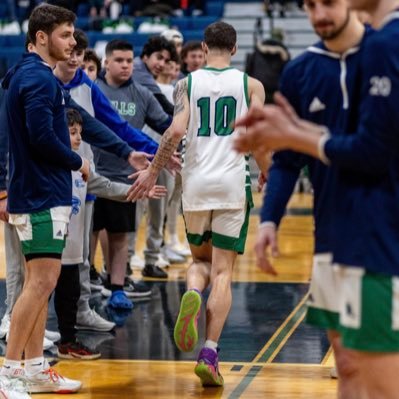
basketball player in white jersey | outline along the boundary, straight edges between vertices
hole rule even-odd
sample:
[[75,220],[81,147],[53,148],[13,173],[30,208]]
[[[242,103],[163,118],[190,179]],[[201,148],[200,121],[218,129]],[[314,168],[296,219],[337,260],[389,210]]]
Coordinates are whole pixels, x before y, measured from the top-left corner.
[[[129,200],[144,198],[155,183],[159,173],[173,153],[187,130],[186,149],[182,173],[183,193],[182,197],[184,218],[193,261],[187,272],[187,290],[182,298],[179,315],[175,326],[174,335],[176,344],[181,351],[192,351],[198,340],[197,322],[202,302],[202,293],[207,286],[212,285],[206,307],[207,321],[205,346],[200,352],[195,370],[204,385],[222,386],[224,382],[218,367],[218,341],[232,303],[231,283],[233,267],[237,254],[243,254],[247,232],[250,209],[253,205],[247,156],[239,155],[233,150],[233,140],[238,133],[232,126],[233,121],[246,113],[250,102],[264,103],[265,94],[262,84],[236,69],[230,67],[231,57],[236,51],[236,32],[232,26],[223,22],[215,22],[205,29],[203,46],[207,61],[207,66],[190,74],[178,83],[175,90],[175,108],[173,122],[162,138],[160,146],[150,167],[141,173],[136,173],[137,179],[130,192]],[[259,159],[255,157],[262,172],[267,172],[267,158]]]

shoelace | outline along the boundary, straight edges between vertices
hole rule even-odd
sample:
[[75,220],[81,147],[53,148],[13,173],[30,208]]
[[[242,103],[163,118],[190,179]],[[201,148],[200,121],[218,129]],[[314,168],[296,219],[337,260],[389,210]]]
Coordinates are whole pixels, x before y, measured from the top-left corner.
[[57,383],[60,379],[64,379],[63,378],[57,371],[52,368],[50,368],[41,372],[46,375],[50,378],[52,382]]

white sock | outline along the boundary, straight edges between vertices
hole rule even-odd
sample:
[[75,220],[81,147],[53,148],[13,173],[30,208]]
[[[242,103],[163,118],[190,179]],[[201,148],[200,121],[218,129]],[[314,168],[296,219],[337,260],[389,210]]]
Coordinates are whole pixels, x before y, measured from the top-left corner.
[[217,352],[218,344],[217,342],[210,340],[206,340],[205,344],[204,345],[205,348],[209,348],[215,351],[216,352]]
[[8,359],[4,359],[3,366],[0,371],[0,375],[10,375],[14,374],[14,370],[17,369],[22,369],[22,365],[21,361],[10,360]]
[[33,358],[31,359],[25,360],[25,369],[26,373],[32,375],[40,372],[49,368],[49,365],[46,359],[42,356],[42,357]]

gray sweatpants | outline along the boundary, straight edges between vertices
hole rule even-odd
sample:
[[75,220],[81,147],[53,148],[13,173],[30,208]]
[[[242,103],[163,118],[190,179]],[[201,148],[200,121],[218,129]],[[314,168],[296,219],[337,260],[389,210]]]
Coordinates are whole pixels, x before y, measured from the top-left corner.
[[25,260],[22,253],[21,244],[15,226],[4,222],[4,235],[5,245],[6,267],[6,314],[11,314],[13,308],[22,291],[24,281],[25,265]]

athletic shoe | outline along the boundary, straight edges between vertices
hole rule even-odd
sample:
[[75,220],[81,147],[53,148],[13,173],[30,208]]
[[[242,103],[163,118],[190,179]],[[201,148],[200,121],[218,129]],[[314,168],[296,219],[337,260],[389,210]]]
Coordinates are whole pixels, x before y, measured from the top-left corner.
[[135,254],[131,256],[129,264],[130,264],[131,269],[138,269],[142,270],[144,268],[145,264],[144,260],[139,256]]
[[169,247],[175,252],[180,255],[187,257],[191,256],[191,252],[187,240],[185,240],[185,244],[181,243],[177,235],[176,234],[171,236],[169,241],[167,245]]
[[[50,340],[44,336],[43,341],[43,350],[48,350],[54,346],[54,342]],[[9,336],[9,332],[7,332],[6,337],[6,342],[8,342]]]
[[336,367],[334,367],[330,369],[330,378],[335,379],[339,378],[338,377],[338,375]]
[[166,268],[170,266],[170,263],[168,259],[161,253],[158,256],[157,260],[154,265],[160,268]]
[[10,389],[4,388],[0,388],[0,398],[9,399],[29,399],[32,397],[26,392],[15,391]]
[[72,343],[66,343],[58,345],[58,357],[64,359],[92,360],[97,359],[101,357],[101,352],[94,350],[92,350],[78,342]]
[[1,339],[5,338],[9,331],[10,326],[11,316],[9,313],[5,313],[1,321],[0,328],[0,339]]
[[[27,393],[28,389],[24,378],[8,376],[6,375],[0,375],[0,398],[9,399],[28,399],[32,397]],[[24,372],[23,368],[18,370],[22,372],[21,375],[23,376]]]
[[191,352],[195,347],[198,341],[197,321],[200,314],[202,298],[198,292],[194,290],[189,290],[182,296],[179,313],[174,329],[174,338],[176,345],[180,351],[187,352]]
[[41,371],[32,375],[25,374],[25,378],[27,385],[28,391],[32,393],[51,393],[49,392],[64,394],[72,393],[77,392],[81,388],[82,384],[80,381],[69,379],[60,375],[54,369],[50,368],[49,369]]
[[142,275],[145,277],[162,278],[167,278],[168,276],[169,275],[158,266],[153,264],[147,264],[142,271]]
[[184,263],[186,262],[186,258],[183,256],[178,254],[169,247],[168,246],[164,246],[161,250],[164,257],[172,264],[177,263],[177,264]]
[[108,306],[115,309],[120,309],[129,310],[133,309],[133,305],[132,301],[128,298],[123,290],[116,290],[118,291],[114,291],[108,301]]
[[56,342],[60,340],[61,338],[61,337],[60,333],[55,331],[51,331],[46,329],[45,332],[45,337],[49,340],[53,342]]
[[90,268],[90,286],[92,291],[99,291],[102,289],[103,285],[103,283],[99,273],[97,271],[94,265],[91,265]]
[[[126,277],[124,283],[123,290],[128,298],[134,298],[147,297],[151,295],[152,293],[151,289],[143,282],[139,281],[135,281],[130,278]],[[101,291],[101,294],[105,297],[110,297],[112,293],[111,289],[109,284],[106,284]]]
[[125,309],[113,308],[109,306],[106,307],[107,316],[114,321],[117,327],[123,327],[126,322],[128,318],[132,313],[132,309]]
[[90,310],[83,312],[79,312],[77,315],[76,329],[81,330],[88,330],[100,332],[107,332],[113,330],[116,324],[107,320],[102,317],[92,309],[88,309]]
[[195,373],[201,380],[202,386],[223,386],[224,382],[223,378],[219,371],[218,362],[218,356],[217,352],[210,348],[203,348],[200,352],[197,360],[197,364],[194,369]]

